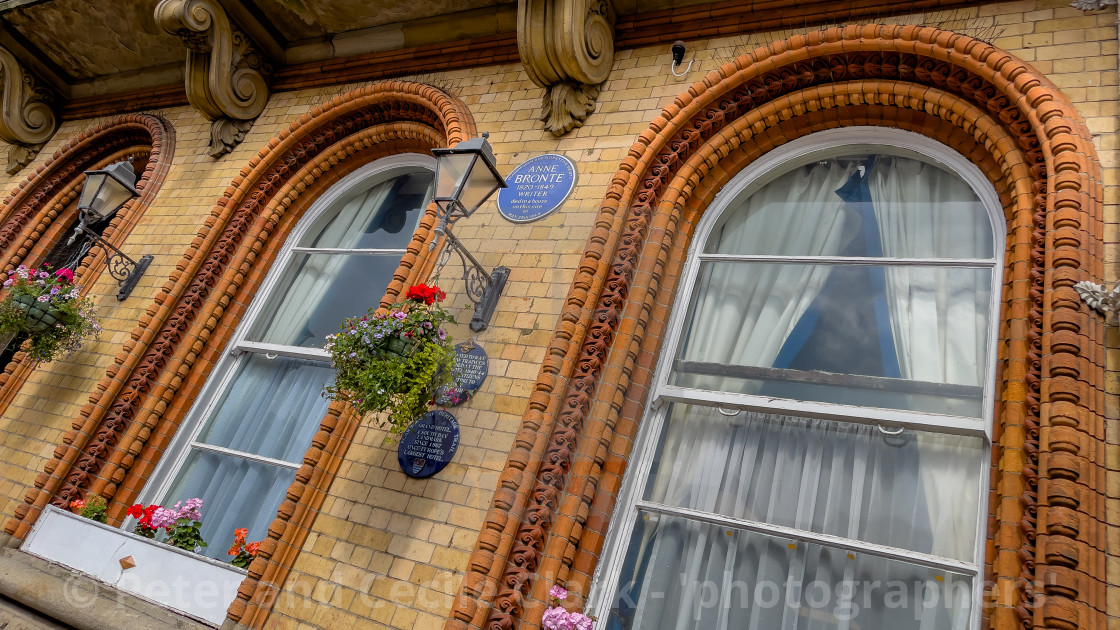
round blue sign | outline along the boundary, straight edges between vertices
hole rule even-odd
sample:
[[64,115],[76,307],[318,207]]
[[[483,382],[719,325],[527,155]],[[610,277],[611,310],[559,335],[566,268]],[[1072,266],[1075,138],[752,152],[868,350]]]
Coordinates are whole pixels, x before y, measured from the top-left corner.
[[463,342],[455,346],[454,364],[452,368],[452,380],[450,385],[441,390],[436,399],[438,405],[449,407],[457,406],[469,400],[482,385],[488,374],[488,357],[483,349],[479,345],[469,342]]
[[563,155],[545,154],[528,159],[512,171],[506,179],[507,188],[499,190],[497,202],[500,213],[507,219],[513,222],[521,223],[534,221],[544,217],[558,209],[568,197],[574,188],[576,177],[576,171],[574,163]]
[[456,419],[450,412],[443,410],[435,410],[427,413],[407,428],[402,435],[398,448],[398,461],[403,472],[410,477],[419,478],[429,477],[439,472],[452,460],[460,441],[460,430]]

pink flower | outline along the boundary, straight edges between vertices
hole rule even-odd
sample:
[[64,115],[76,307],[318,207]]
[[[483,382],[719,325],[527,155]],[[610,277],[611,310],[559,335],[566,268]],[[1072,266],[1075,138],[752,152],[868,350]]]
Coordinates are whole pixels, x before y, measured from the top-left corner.
[[37,301],[43,303],[47,302],[51,299],[49,294],[44,294],[39,296],[38,295]]
[[566,610],[560,607],[556,606],[547,609],[542,617],[542,625],[545,630],[574,630],[573,625],[569,624],[569,616]]
[[549,592],[549,596],[557,599],[562,601],[566,599],[569,593],[562,587],[558,585],[553,585]]
[[56,271],[54,275],[58,278],[64,280],[69,283],[72,283],[74,278],[73,271],[67,268],[63,268]]
[[162,507],[158,507],[153,513],[150,519],[153,529],[166,528],[174,526],[179,516],[177,511],[172,510]]

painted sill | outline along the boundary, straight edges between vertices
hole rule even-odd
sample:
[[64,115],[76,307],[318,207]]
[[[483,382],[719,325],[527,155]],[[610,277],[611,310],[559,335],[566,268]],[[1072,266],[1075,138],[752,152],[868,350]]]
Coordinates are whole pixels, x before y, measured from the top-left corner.
[[[81,572],[120,590],[218,626],[223,623],[228,608],[247,573],[243,569],[147,539],[48,505],[34,525],[21,547],[23,551]],[[136,566],[126,569],[122,568],[121,559],[131,556]]]

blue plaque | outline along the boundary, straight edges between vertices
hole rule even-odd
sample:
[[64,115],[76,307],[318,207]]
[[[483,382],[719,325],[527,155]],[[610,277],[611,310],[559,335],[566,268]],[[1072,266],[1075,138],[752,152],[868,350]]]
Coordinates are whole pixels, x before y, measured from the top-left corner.
[[457,406],[469,400],[482,385],[488,374],[488,357],[483,349],[479,345],[469,342],[456,344],[451,385],[443,389],[436,399],[436,403],[442,406],[451,407]]
[[497,204],[500,212],[505,218],[513,222],[522,223],[534,221],[544,217],[558,209],[568,197],[574,188],[576,177],[576,171],[574,163],[563,155],[545,154],[527,160],[514,169],[506,179],[507,188],[499,190]]
[[405,475],[416,478],[427,478],[441,471],[451,460],[458,447],[460,439],[460,430],[456,419],[450,412],[443,410],[436,410],[427,413],[408,427],[402,434],[398,448],[398,461]]

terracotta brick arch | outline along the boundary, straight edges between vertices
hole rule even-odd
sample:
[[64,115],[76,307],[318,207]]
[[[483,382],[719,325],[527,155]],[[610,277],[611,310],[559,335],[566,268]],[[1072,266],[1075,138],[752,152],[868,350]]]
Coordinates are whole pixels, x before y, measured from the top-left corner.
[[[148,114],[129,114],[112,118],[83,131],[75,138],[57,150],[51,157],[12,191],[0,207],[0,257],[4,271],[26,264],[36,267],[78,216],[75,203],[83,183],[85,171],[100,168],[117,161],[132,158],[141,168],[136,185],[140,195],[117,213],[103,235],[111,243],[120,246],[155,198],[169,171],[174,152],[174,130],[162,117]],[[0,414],[5,409],[35,367],[22,352],[17,354],[0,375]],[[95,248],[81,263],[75,273],[76,282],[86,290],[105,267],[104,248]]]
[[[288,233],[319,193],[359,166],[380,157],[405,152],[427,152],[436,147],[453,145],[476,134],[475,124],[464,104],[431,86],[405,82],[386,82],[359,88],[312,109],[262,148],[219,197],[196,237],[79,414],[4,530],[15,539],[22,539],[47,503],[63,506],[91,491],[110,499],[110,523],[121,522],[231,336]],[[313,441],[229,613],[232,621],[260,626],[299,551],[358,424],[346,406],[332,403]],[[422,272],[435,218],[431,207],[412,239],[382,302],[387,303]]]
[[677,282],[695,224],[720,187],[748,163],[773,148],[814,131],[851,125],[883,125],[919,132],[949,145],[979,165],[999,193],[1007,218],[1006,268],[1000,319],[998,396],[986,559],[985,626],[997,628],[1083,628],[1104,626],[1103,373],[1103,324],[1080,304],[1072,284],[1101,275],[1101,185],[1099,165],[1086,127],[1066,97],[1027,64],[979,40],[932,28],[873,25],[832,29],[794,37],[738,58],[688,88],[639,136],[607,190],[569,294],[446,627],[450,629],[538,627],[551,583],[564,584],[578,597],[586,596],[638,426]]

